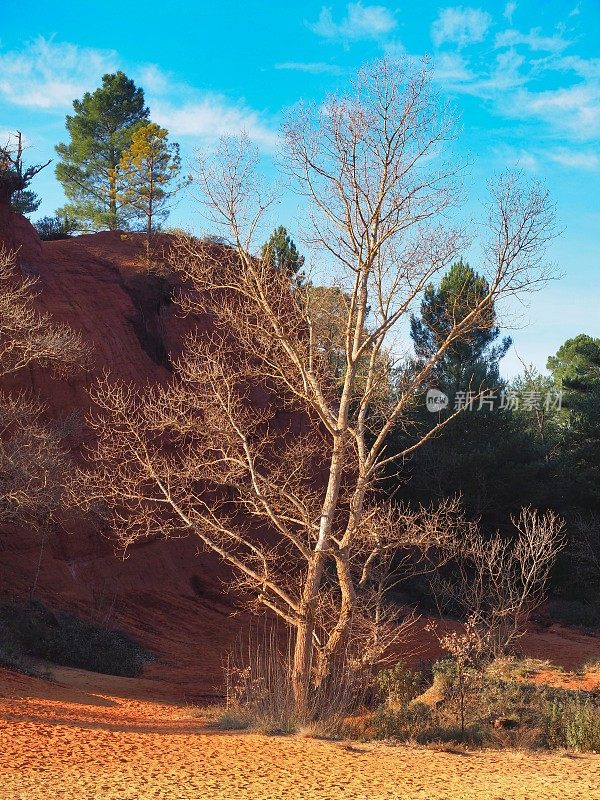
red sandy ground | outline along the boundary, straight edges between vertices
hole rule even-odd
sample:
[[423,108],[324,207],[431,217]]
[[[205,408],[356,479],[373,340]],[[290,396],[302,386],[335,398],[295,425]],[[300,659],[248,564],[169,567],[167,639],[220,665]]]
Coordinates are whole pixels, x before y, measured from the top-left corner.
[[395,800],[593,800],[600,797],[600,756],[491,751],[458,754],[406,747],[321,741],[299,737],[271,737],[246,733],[219,733],[209,730],[203,721],[191,717],[185,707],[147,699],[149,681],[90,675],[77,670],[56,670],[60,685],[0,672],[0,797],[4,800],[194,800],[264,800],[309,798],[313,800]]

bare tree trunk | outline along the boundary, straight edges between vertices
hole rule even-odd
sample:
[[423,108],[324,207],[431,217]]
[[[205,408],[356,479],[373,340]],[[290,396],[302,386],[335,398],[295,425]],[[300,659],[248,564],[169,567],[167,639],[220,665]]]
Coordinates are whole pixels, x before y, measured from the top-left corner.
[[316,605],[329,546],[334,517],[337,507],[342,476],[344,467],[343,452],[343,441],[336,435],[334,442],[330,465],[327,489],[322,508],[318,537],[313,555],[307,569],[300,609],[300,623],[297,630],[294,655],[293,682],[297,708],[301,712],[306,709],[306,702],[312,676],[314,642],[316,619]]
[[48,527],[45,521],[40,527],[40,546],[36,570],[30,592],[30,603],[34,599],[37,588],[45,546],[48,536]]

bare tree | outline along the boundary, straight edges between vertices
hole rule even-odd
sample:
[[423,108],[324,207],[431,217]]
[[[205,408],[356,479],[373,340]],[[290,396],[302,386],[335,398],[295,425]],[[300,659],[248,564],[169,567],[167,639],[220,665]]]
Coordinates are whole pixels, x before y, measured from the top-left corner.
[[[373,587],[365,577],[383,547],[372,531],[385,530],[385,548],[401,547],[421,538],[417,530],[424,514],[407,527],[400,512],[382,503],[376,489],[384,468],[403,459],[444,427],[456,412],[448,414],[431,431],[392,456],[385,448],[390,431],[405,425],[415,396],[426,385],[433,367],[452,342],[485,323],[492,303],[534,289],[547,276],[542,257],[545,242],[553,235],[553,217],[546,193],[537,186],[523,186],[509,175],[493,185],[487,258],[489,291],[461,315],[431,358],[390,392],[389,370],[396,361],[390,344],[425,286],[460,253],[466,236],[444,225],[456,192],[456,166],[444,162],[441,152],[453,133],[448,114],[431,91],[427,66],[382,62],[361,70],[352,95],[331,97],[323,107],[302,111],[285,126],[283,165],[307,199],[311,215],[310,241],[331,267],[344,309],[338,323],[342,336],[323,338],[309,290],[296,288],[253,253],[255,236],[273,197],[256,174],[257,157],[245,139],[223,141],[215,157],[201,159],[197,179],[209,216],[223,225],[232,247],[220,248],[183,237],[174,245],[170,260],[194,288],[183,301],[187,311],[211,314],[213,334],[189,338],[171,385],[142,392],[104,380],[94,395],[102,414],[94,421],[98,436],[95,476],[88,475],[89,499],[109,503],[126,545],[142,536],[191,531],[235,568],[240,585],[261,605],[285,620],[295,632],[292,684],[299,708],[304,707],[311,685],[326,678],[330,661],[349,648],[360,650],[365,619],[371,619],[366,597]],[[432,527],[443,541],[448,511],[430,512]],[[343,365],[332,375],[331,362]]]
[[456,562],[459,568],[457,579],[437,583],[437,594],[442,603],[448,602],[468,620],[467,641],[472,642],[475,635],[479,636],[479,655],[488,658],[504,655],[524,632],[531,614],[545,599],[549,575],[558,554],[565,545],[564,521],[552,511],[542,514],[531,508],[526,508],[512,519],[517,534],[512,538],[497,534],[486,537],[475,523],[468,524],[461,539],[455,543]]
[[49,314],[39,312],[35,306],[35,294],[36,280],[22,277],[17,269],[15,256],[0,246],[0,379],[34,365],[49,368],[62,375],[67,374],[85,364],[88,352],[81,337],[67,325],[54,323]]
[[16,131],[13,141],[8,141],[4,146],[0,146],[0,203],[10,203],[15,196],[23,193],[37,174],[51,163],[51,160],[43,164],[24,167],[23,160],[23,154],[24,150],[22,132]]
[[[60,508],[68,473],[67,449],[65,443],[65,425],[43,421],[44,407],[38,400],[22,392],[10,394],[0,391],[0,522],[18,524],[27,523],[40,531],[40,561],[49,525],[54,514]],[[15,256],[4,249],[0,249],[0,378],[11,376],[30,366],[47,367],[62,377],[83,367],[89,353],[80,336],[66,325],[53,323],[50,315],[38,312],[35,307],[35,281],[22,278],[17,269]]]

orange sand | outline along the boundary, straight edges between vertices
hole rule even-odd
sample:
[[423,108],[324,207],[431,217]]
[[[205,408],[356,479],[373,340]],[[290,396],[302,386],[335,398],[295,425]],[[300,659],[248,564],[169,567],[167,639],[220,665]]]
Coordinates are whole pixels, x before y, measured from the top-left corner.
[[[396,800],[593,800],[600,797],[600,756],[487,751],[458,754],[380,744],[336,743],[296,737],[271,737],[246,733],[219,733],[207,729],[204,722],[191,716],[184,706],[148,700],[150,681],[114,678],[65,669],[55,671],[60,683],[53,684],[0,671],[0,800],[264,800],[309,798],[313,800]],[[91,681],[98,688],[90,692]]]

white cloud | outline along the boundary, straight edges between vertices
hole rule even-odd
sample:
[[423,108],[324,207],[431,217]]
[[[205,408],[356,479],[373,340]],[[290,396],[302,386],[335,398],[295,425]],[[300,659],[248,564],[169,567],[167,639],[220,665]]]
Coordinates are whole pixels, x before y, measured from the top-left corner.
[[343,72],[342,68],[337,65],[326,63],[328,62],[290,62],[292,61],[275,64],[275,69],[280,70],[286,70],[303,72],[311,74],[326,74],[339,75]]
[[104,73],[117,69],[118,57],[115,51],[83,48],[73,44],[57,42],[39,37],[20,51],[0,52],[0,96],[10,103],[21,106],[49,110],[61,110],[69,107],[74,99],[78,98],[87,90],[93,89],[99,82]]
[[[85,91],[92,90],[99,85],[103,74],[116,71],[122,62],[117,52],[96,50],[40,37],[20,51],[0,52],[0,98],[15,105],[50,111],[64,111],[70,107],[74,99],[80,98]],[[131,69],[136,79],[147,92],[153,119],[167,127],[172,134],[213,139],[222,135],[237,134],[243,131],[263,150],[272,150],[277,142],[278,136],[260,117],[256,111],[221,97],[207,96],[191,86],[175,82],[154,63]]]
[[596,171],[600,169],[600,157],[596,152],[589,150],[575,150],[566,148],[550,149],[539,148],[533,151],[523,148],[508,146],[499,146],[494,149],[495,158],[505,167],[516,168],[538,173],[543,168],[554,168],[550,165],[556,164],[569,169],[576,169],[586,171]]
[[396,21],[393,15],[384,5],[364,5],[359,2],[347,4],[346,16],[336,22],[329,7],[322,7],[318,20],[314,23],[309,23],[308,27],[322,38],[347,40],[368,39],[379,39],[396,27]]
[[469,62],[456,53],[449,54],[445,53],[439,55],[436,61],[436,77],[452,91],[474,96],[499,103],[509,92],[527,83],[527,76],[521,73],[521,69],[525,61],[523,57],[513,50],[497,53],[495,59],[487,70],[476,71],[470,67]]
[[503,100],[500,107],[507,116],[537,119],[552,127],[556,131],[575,140],[590,140],[600,136],[600,86],[590,83],[583,83],[569,87],[552,90],[533,92],[523,88]]
[[178,106],[168,103],[156,102],[152,104],[152,115],[158,123],[166,127],[174,135],[195,137],[212,140],[222,136],[237,135],[243,132],[260,148],[269,151],[274,150],[278,142],[278,134],[263,122],[257,112],[242,105],[231,104],[225,97],[210,96]]
[[409,57],[405,45],[399,40],[393,40],[386,42],[383,46],[383,50],[386,58],[393,61],[396,60],[400,60]]
[[512,23],[512,19],[515,12],[517,8],[517,2],[507,2],[503,12],[503,16],[510,22],[508,23]]
[[535,173],[539,171],[540,164],[538,156],[526,149],[504,145],[494,148],[494,154],[502,169],[503,168],[517,169]]
[[563,70],[573,71],[579,76],[588,80],[600,79],[600,58],[585,58],[575,55],[565,56],[555,61],[552,66],[558,69]]
[[492,18],[490,14],[480,9],[460,7],[450,7],[442,10],[432,25],[431,34],[434,43],[437,47],[444,43],[452,43],[460,47],[483,40],[492,22]]
[[497,35],[495,43],[496,47],[513,47],[519,45],[524,45],[535,51],[542,51],[552,53],[559,53],[572,43],[563,37],[560,32],[552,36],[542,36],[540,27],[531,30],[526,34],[514,29],[510,29],[503,31]]
[[170,90],[172,85],[170,77],[165,73],[155,64],[148,64],[139,69],[136,76],[139,83],[146,92],[153,94],[164,95]]
[[557,151],[551,152],[547,155],[551,160],[565,167],[580,169],[588,171],[594,171],[600,169],[600,158],[596,152],[590,151],[575,151],[563,149]]
[[457,53],[441,53],[436,59],[434,65],[434,76],[437,81],[448,83],[472,81],[475,76],[468,68],[467,63],[461,55]]

